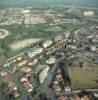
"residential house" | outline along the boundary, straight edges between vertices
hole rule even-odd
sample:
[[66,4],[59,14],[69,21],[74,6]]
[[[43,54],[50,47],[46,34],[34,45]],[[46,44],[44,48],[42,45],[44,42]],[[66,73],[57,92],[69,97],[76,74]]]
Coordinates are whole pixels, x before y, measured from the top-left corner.
[[52,45],[53,41],[52,40],[48,40],[46,41],[42,44],[43,48],[46,48]]

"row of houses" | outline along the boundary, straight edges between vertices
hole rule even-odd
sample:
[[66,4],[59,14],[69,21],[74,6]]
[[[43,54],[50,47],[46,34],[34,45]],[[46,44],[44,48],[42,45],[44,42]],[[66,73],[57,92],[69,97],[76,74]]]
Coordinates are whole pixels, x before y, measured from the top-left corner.
[[26,92],[32,92],[33,90],[33,86],[30,81],[29,79],[31,76],[32,68],[28,66],[23,66],[25,67],[21,67],[20,72],[21,70],[21,77],[19,74],[18,78],[19,76],[19,80],[23,87]]
[[81,97],[78,95],[74,95],[72,96],[68,96],[70,97],[64,96],[59,96],[58,95],[57,100],[89,100],[89,99],[88,95],[84,95]]
[[65,84],[64,79],[62,75],[62,69],[60,68],[58,68],[56,72],[55,77],[52,83],[51,87],[54,91],[56,95],[59,95],[63,92],[71,92],[71,87]]

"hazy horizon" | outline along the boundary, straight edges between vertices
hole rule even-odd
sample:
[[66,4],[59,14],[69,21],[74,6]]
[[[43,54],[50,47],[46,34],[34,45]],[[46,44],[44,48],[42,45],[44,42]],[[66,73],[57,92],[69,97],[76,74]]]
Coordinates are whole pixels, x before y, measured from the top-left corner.
[[86,6],[90,6],[97,7],[98,5],[98,0],[0,0],[0,7],[5,7],[9,6],[7,7],[21,6],[28,6],[41,5],[55,4],[65,4],[68,5],[66,4],[73,5],[77,5]]

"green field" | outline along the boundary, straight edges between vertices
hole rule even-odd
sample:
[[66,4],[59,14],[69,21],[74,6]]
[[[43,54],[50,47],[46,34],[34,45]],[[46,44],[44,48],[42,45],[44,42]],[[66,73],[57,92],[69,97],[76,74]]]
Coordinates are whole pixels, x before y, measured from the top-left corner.
[[51,27],[45,30],[48,32],[52,32],[54,33],[58,32],[56,33],[62,32],[62,28],[58,26],[55,26]]
[[88,88],[96,88],[97,87],[98,89],[98,83],[96,83],[96,79],[98,82],[98,65],[90,64],[89,64],[87,68],[88,69],[82,69],[79,67],[69,67],[68,69],[69,73],[69,77],[71,78],[72,89]]

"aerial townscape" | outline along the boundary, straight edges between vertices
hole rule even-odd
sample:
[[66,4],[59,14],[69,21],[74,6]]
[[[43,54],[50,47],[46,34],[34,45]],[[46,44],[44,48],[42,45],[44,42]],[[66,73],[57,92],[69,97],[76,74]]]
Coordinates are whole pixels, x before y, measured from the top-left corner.
[[[66,4],[66,0],[62,2],[64,0],[57,0],[58,2],[51,0],[46,2],[42,2],[42,0],[37,1],[38,4],[32,4],[32,2],[28,3],[23,6],[24,3],[18,6],[18,4],[14,6],[13,0],[9,0],[10,2],[8,7],[8,1],[4,0],[6,2],[7,2],[5,6],[3,6],[3,0],[1,1],[0,13],[0,100],[98,100],[98,7],[96,6],[95,7],[93,3],[89,3],[94,6],[77,5],[71,4]],[[31,0],[23,0],[29,2]],[[98,3],[96,0],[95,5]],[[21,0],[15,0],[20,2]],[[94,0],[87,0],[92,1]],[[78,1],[74,0],[72,1]]]

